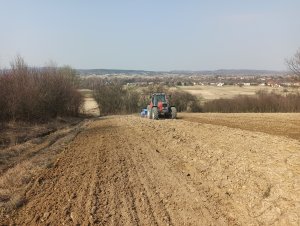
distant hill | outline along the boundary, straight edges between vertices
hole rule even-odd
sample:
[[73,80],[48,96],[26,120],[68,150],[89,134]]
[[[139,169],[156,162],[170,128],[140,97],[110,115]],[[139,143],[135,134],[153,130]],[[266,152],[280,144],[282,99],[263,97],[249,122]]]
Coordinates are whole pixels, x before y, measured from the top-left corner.
[[211,70],[193,71],[169,71],[172,73],[176,73],[176,74],[180,73],[185,74],[194,74],[213,75],[242,75],[247,76],[247,75],[251,76],[260,75],[283,75],[288,73],[285,71],[264,70],[260,70],[244,69],[220,69],[218,70]]
[[77,69],[78,73],[81,75],[114,75],[118,74],[129,75],[134,75],[141,74],[139,75],[154,74],[158,73],[153,71],[135,70],[131,70],[113,69]]
[[189,75],[187,76],[195,75],[199,75],[228,76],[232,75],[235,76],[239,75],[244,76],[248,76],[271,75],[277,76],[284,75],[285,75],[289,72],[283,71],[262,70],[240,69],[221,69],[217,70],[189,71],[180,70],[168,71],[156,71],[134,70],[111,69],[110,69],[77,69],[78,74],[82,75],[83,76],[89,76],[93,75],[98,76],[108,75],[106,76],[113,75],[125,75],[129,76],[132,75],[154,76],[161,75],[159,76],[168,75]]

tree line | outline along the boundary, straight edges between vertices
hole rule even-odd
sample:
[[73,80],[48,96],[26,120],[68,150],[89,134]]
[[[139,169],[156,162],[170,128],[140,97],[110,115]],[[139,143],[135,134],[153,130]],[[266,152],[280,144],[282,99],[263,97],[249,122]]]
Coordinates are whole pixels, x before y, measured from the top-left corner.
[[21,57],[16,57],[12,63],[10,69],[2,70],[0,72],[0,122],[15,120],[30,121],[43,121],[60,116],[78,116],[83,100],[81,94],[77,89],[78,81],[75,70],[68,66],[60,68],[55,66],[50,66],[42,68],[37,68],[29,67]]

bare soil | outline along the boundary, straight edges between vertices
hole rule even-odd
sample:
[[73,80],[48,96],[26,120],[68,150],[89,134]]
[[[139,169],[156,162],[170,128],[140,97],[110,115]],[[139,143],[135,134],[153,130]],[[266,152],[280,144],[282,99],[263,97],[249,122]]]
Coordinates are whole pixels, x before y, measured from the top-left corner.
[[194,122],[205,123],[209,124],[226,126],[232,128],[238,128],[243,130],[256,131],[263,132],[268,134],[289,137],[295,139],[300,140],[300,113],[180,113],[179,117],[184,120]]
[[[15,194],[22,194],[23,198],[14,204],[14,208],[9,209],[3,204],[9,200],[4,195],[0,201],[0,224],[31,225],[233,225],[300,225],[300,144],[298,140],[282,136],[226,126],[180,120],[161,120],[155,121],[133,116],[114,116],[85,121],[72,128],[44,151],[34,154],[35,162],[29,157],[23,171],[32,169],[29,178],[23,187],[17,190]],[[14,166],[0,174],[0,195],[3,191],[8,173],[12,173]],[[36,163],[46,158],[41,153],[47,154],[49,161],[46,168]],[[18,166],[25,164],[20,159]],[[23,145],[29,145],[28,141]]]
[[93,91],[89,89],[81,89],[79,90],[84,97],[84,103],[82,108],[81,113],[87,115],[87,116],[91,116],[95,117],[100,116],[100,113],[99,108],[97,103],[93,97]]
[[84,111],[83,113],[89,116],[95,116],[93,117],[100,116],[100,113],[97,102],[94,99],[94,98],[85,97],[84,104],[83,109],[84,107]]

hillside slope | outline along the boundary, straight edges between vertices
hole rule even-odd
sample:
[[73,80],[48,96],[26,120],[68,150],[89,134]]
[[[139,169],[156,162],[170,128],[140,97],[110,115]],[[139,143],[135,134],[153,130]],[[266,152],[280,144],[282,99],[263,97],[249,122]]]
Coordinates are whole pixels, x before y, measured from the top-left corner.
[[285,137],[221,126],[176,120],[164,120],[154,121],[133,116],[116,116],[112,117],[104,117],[86,124],[84,129],[58,154],[54,165],[43,170],[37,177],[33,178],[25,193],[26,202],[23,206],[1,218],[0,223],[4,224],[29,225],[43,224],[60,225],[71,225],[75,224],[86,225],[239,225],[279,224],[277,225],[299,224],[300,202],[300,145],[299,141]]

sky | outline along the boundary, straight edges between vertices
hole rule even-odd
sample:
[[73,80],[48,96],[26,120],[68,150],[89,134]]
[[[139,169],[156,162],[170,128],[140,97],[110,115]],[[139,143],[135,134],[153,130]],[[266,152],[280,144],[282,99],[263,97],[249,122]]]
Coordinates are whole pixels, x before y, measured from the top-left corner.
[[165,71],[172,70],[206,70],[229,69],[248,69],[287,70],[285,59],[291,57],[300,46],[300,0],[225,0],[147,0],[87,0],[0,0],[0,68],[9,67],[9,64],[16,55],[21,55],[30,66],[44,66],[50,62],[55,62],[59,65],[69,65],[78,69],[102,68],[111,69],[128,69]]

